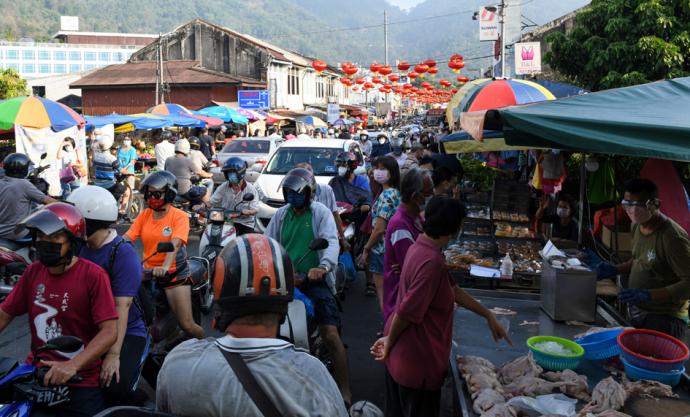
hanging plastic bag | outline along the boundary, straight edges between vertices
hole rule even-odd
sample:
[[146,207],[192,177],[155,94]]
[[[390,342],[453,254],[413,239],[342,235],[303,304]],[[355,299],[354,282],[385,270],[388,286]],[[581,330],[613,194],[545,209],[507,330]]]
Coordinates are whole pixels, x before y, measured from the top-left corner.
[[531,183],[532,187],[537,190],[541,190],[543,188],[542,181],[542,170],[541,163],[538,162],[535,167],[532,180]]
[[542,395],[535,398],[523,396],[515,397],[508,401],[507,405],[512,407],[519,411],[535,411],[540,414],[551,414],[562,415],[568,417],[572,417],[576,415],[576,408],[577,400],[561,394],[550,394],[548,395]]

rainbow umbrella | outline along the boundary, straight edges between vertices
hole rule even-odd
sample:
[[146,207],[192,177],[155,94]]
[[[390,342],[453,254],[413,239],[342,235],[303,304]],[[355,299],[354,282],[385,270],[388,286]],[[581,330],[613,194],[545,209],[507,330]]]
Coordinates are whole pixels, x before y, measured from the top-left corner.
[[181,105],[172,103],[162,103],[148,109],[146,113],[164,116],[183,116],[203,121],[207,125],[211,127],[218,126],[224,123],[222,119],[198,114],[198,112],[192,111]]
[[248,124],[248,118],[240,113],[236,110],[225,106],[211,106],[198,110],[198,113],[205,116],[213,117],[221,119],[226,122],[233,122],[239,124]]
[[538,84],[527,80],[507,79],[494,80],[490,79],[478,84],[466,94],[460,103],[459,108],[461,112],[470,112],[484,110],[494,109],[548,100],[555,100],[555,96],[548,90],[544,87]]
[[76,126],[83,127],[86,123],[84,118],[68,107],[60,103],[40,97],[31,96],[27,97],[19,97],[6,100],[0,103],[0,130],[5,130],[12,129],[15,124],[31,128],[41,129],[50,127],[54,131],[59,131]]

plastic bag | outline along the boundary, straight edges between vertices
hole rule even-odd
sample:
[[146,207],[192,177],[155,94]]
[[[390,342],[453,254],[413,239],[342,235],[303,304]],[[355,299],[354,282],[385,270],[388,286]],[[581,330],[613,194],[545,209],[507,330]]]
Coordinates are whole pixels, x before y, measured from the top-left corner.
[[349,283],[355,280],[357,276],[357,272],[350,252],[343,252],[339,257],[339,265],[346,274],[346,279]]
[[554,414],[572,417],[576,415],[576,408],[577,400],[569,397],[563,394],[550,394],[548,395],[542,395],[535,398],[523,396],[515,397],[509,400],[506,404],[518,410],[527,411],[536,411],[539,415],[546,414]]
[[302,301],[304,303],[308,321],[309,320],[312,320],[315,315],[313,302],[303,293],[297,288],[294,288],[294,299]]

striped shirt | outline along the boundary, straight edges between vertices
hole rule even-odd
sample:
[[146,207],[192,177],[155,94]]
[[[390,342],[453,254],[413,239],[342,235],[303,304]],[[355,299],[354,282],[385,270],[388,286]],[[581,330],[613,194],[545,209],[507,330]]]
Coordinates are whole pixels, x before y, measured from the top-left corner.
[[111,188],[115,183],[115,175],[119,170],[119,163],[117,157],[113,155],[108,151],[103,152],[95,152],[93,157],[94,175],[95,179],[94,184],[104,188]]

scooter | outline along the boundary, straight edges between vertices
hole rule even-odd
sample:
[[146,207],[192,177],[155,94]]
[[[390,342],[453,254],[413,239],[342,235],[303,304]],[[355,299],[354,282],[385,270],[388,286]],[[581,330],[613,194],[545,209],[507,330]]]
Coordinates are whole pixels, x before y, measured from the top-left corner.
[[36,188],[44,194],[48,196],[49,184],[44,178],[40,177],[40,174],[50,168],[51,164],[43,165],[40,164],[47,158],[47,153],[42,153],[38,166],[33,166],[27,178]]
[[[236,230],[233,224],[233,219],[241,213],[237,210],[241,204],[245,204],[254,200],[255,196],[252,194],[245,194],[242,201],[238,203],[230,210],[226,210],[221,207],[216,207],[209,209],[207,218],[209,223],[201,237],[199,245],[199,253],[201,258],[205,260],[209,265],[209,276],[213,276],[214,272],[215,260],[223,248],[236,238]],[[201,303],[201,310],[204,314],[208,314],[211,310],[213,299],[212,286],[209,286]]]
[[[48,340],[46,344],[36,350],[31,364],[20,364],[12,358],[0,358],[0,417],[30,417],[34,407],[39,406],[48,408],[69,401],[69,386],[45,386],[42,381],[50,368],[37,366],[41,359],[41,353],[51,351],[59,351],[73,354],[83,347],[83,343],[79,338],[71,336],[61,336]],[[70,379],[67,383],[78,383],[82,380],[81,376],[77,375]]]
[[[190,230],[196,232],[200,232],[204,225],[204,223],[197,211],[193,210],[192,202],[183,196],[178,195],[173,202],[173,206],[186,212],[189,218],[190,226]],[[213,191],[213,181],[205,182],[197,175],[193,175],[190,180],[193,184],[202,186],[206,188],[206,193],[210,195]],[[210,172],[211,166],[212,165],[208,164],[203,167],[204,171]]]

